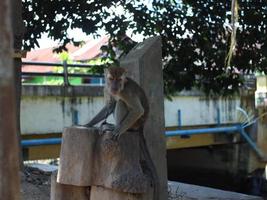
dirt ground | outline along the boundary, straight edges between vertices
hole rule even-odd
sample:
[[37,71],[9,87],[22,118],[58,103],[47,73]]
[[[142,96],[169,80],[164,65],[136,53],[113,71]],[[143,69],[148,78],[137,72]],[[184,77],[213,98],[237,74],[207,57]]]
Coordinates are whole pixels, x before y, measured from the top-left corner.
[[[50,180],[51,172],[43,171],[37,168],[26,166],[25,166],[24,170],[21,174],[21,192],[22,200],[50,200],[50,187],[51,185]],[[181,197],[181,194],[171,193],[170,194],[170,190],[168,195],[169,195],[168,199],[171,200],[188,200],[192,198],[185,198]],[[213,200],[218,199],[226,199],[224,198],[212,198]],[[249,199],[251,198],[247,198],[245,199]],[[252,198],[250,199],[254,199],[256,198]]]
[[24,171],[21,174],[21,192],[22,200],[50,200],[50,177],[51,173],[49,172],[45,172],[41,171],[38,169],[29,167],[25,167]]

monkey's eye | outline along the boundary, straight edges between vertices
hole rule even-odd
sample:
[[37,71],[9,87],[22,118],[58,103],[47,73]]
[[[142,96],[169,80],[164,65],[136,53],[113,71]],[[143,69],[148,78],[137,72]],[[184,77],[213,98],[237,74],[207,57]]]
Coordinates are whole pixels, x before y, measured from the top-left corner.
[[114,80],[114,78],[113,77],[109,77],[109,80]]
[[123,79],[121,78],[117,79],[120,81]]

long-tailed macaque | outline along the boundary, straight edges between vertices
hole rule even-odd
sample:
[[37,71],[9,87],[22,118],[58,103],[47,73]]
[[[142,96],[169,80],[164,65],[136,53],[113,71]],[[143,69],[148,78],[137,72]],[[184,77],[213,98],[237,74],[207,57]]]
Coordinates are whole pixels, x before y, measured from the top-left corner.
[[127,131],[135,131],[140,133],[141,139],[140,143],[141,151],[147,163],[150,172],[153,179],[154,193],[154,199],[158,199],[158,179],[155,167],[152,160],[148,150],[143,132],[144,124],[147,118],[149,110],[149,106],[147,98],[143,89],[133,80],[126,76],[126,72],[124,68],[120,67],[109,67],[105,72],[105,78],[106,82],[105,87],[106,92],[111,96],[109,100],[101,111],[87,124],[85,126],[89,127],[93,126],[101,121],[105,120],[112,113],[114,113],[115,123],[115,127],[107,126],[106,130],[112,131],[112,137],[117,140]]

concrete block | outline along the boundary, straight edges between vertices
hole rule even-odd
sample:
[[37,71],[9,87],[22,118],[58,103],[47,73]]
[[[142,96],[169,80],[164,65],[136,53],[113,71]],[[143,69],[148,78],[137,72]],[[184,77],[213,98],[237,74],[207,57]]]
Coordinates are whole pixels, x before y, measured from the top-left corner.
[[260,197],[254,196],[233,192],[217,189],[206,187],[188,184],[181,183],[179,182],[174,182],[170,181],[168,184],[169,190],[168,188],[169,194],[169,200],[175,200],[180,199],[187,200],[191,199],[206,200],[210,199],[227,200],[264,200]]
[[140,200],[140,196],[142,195],[120,192],[115,190],[107,189],[109,188],[104,188],[100,186],[94,186],[91,188],[90,199],[91,200],[126,200]]
[[50,200],[88,200],[90,195],[89,188],[90,187],[84,187],[78,186],[68,185],[57,183],[57,172],[53,172],[51,176],[51,187]]
[[95,128],[90,128],[82,127],[76,126],[78,127],[73,127],[65,128],[63,133],[61,150],[60,155],[60,164],[59,166],[57,182],[63,184],[81,186],[88,186],[92,185],[92,176],[94,173],[93,167],[94,159],[94,149],[96,140],[98,136],[98,130]]
[[100,137],[97,142],[95,148],[94,172],[95,176],[94,175],[93,185],[102,186],[108,188],[113,189],[117,191],[124,192],[139,194],[147,192],[151,181],[148,175],[144,174],[141,167],[139,160],[140,160],[140,156],[139,139],[138,132],[126,132],[119,138],[121,140],[115,141],[110,138],[112,137],[111,133],[107,133]]
[[164,105],[163,82],[162,62],[161,37],[154,37],[148,39],[141,43],[136,46],[126,57],[121,60],[120,65],[127,69],[128,76],[135,80],[144,90],[148,98],[150,106],[150,111],[148,119],[145,125],[144,133],[150,153],[156,167],[159,179],[159,186],[160,200],[167,200],[167,175],[166,152],[165,128],[164,119]]
[[94,128],[76,127],[65,128],[63,135],[63,139],[61,149],[60,161],[57,182],[61,184],[77,186],[101,186],[119,191],[138,194],[145,193],[148,191],[151,180],[148,175],[144,174],[141,167],[140,163],[139,132],[127,132],[122,135],[119,141],[112,140],[112,133],[108,132],[100,136],[98,133],[98,129]]

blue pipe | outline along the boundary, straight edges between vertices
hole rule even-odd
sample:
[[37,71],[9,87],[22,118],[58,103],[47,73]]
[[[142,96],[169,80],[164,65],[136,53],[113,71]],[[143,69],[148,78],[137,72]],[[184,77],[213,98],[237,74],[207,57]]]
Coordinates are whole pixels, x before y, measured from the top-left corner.
[[226,133],[240,131],[240,126],[238,125],[234,126],[219,127],[211,128],[196,129],[184,130],[180,130],[166,131],[165,134],[168,137],[176,136],[187,135],[201,134],[208,133],[219,133],[228,132]]
[[21,146],[24,147],[38,146],[45,145],[52,145],[61,144],[62,139],[60,138],[50,138],[46,139],[39,139],[23,140],[21,142]]
[[[200,134],[209,133],[231,132],[239,131],[240,130],[240,126],[233,126],[229,127],[222,127],[210,128],[198,129],[182,130],[166,131],[165,133],[167,137],[177,136],[186,135]],[[22,140],[21,143],[22,147],[40,146],[43,145],[50,145],[61,144],[62,139],[60,138],[48,138],[46,139],[38,139]]]
[[241,136],[245,139],[250,146],[261,159],[266,159],[265,155],[264,154],[261,150],[262,149],[259,149],[257,145],[245,131],[244,128],[241,128],[240,132]]
[[178,115],[178,127],[181,127],[182,125],[181,112],[181,110],[179,108],[177,113]]
[[[197,134],[212,133],[230,133],[239,132],[243,138],[247,141],[250,146],[261,159],[266,159],[266,158],[263,152],[259,149],[257,145],[250,137],[245,131],[243,127],[239,125],[238,125],[233,126],[220,127],[210,128],[196,129],[184,130],[180,130],[166,131],[165,133],[166,137],[178,136],[191,135]],[[54,145],[61,144],[62,140],[62,138],[50,138],[46,139],[40,139],[22,140],[21,142],[21,146],[24,147],[38,146],[45,145]]]

